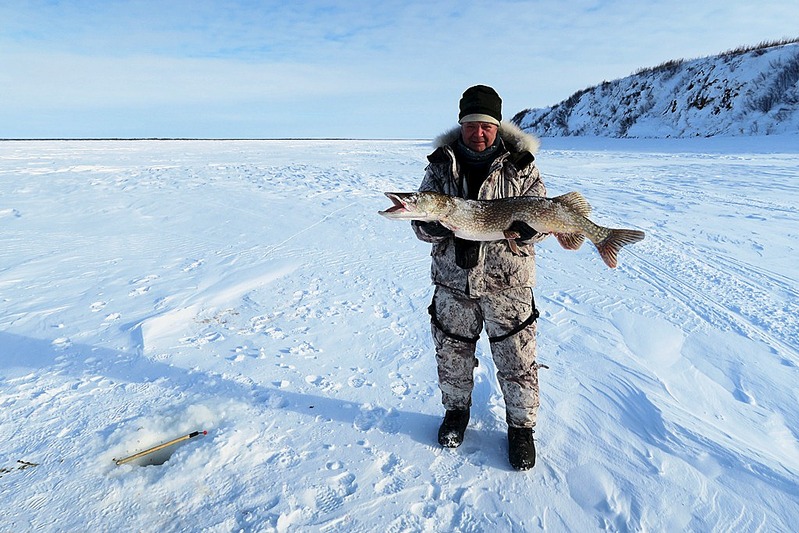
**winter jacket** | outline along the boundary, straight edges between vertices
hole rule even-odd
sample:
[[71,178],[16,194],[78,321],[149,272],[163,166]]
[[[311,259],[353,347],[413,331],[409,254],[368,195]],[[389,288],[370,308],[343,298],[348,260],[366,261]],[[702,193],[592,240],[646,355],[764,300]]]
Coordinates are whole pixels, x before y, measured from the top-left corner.
[[[531,287],[535,285],[535,267],[533,243],[541,241],[546,235],[540,235],[518,248],[527,256],[514,255],[506,241],[483,242],[479,243],[477,262],[472,268],[464,269],[456,265],[455,241],[453,237],[436,237],[425,232],[423,224],[413,221],[412,225],[418,238],[433,245],[431,274],[433,283],[457,290],[471,297],[477,297],[516,287]],[[546,190],[534,162],[534,156],[539,146],[538,139],[524,132],[512,123],[502,122],[497,132],[503,147],[491,166],[487,178],[480,188],[477,199],[486,200],[519,196],[546,196]],[[453,196],[466,197],[459,164],[455,155],[455,147],[462,131],[459,126],[439,136],[434,143],[436,149],[428,158],[429,163],[419,190],[439,192]]]

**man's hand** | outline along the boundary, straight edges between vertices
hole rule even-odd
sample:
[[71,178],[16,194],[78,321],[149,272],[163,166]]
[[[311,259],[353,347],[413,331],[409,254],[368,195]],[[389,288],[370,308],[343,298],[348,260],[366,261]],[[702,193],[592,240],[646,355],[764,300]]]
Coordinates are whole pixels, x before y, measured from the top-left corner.
[[539,233],[529,225],[522,221],[514,221],[507,230],[516,234],[519,236],[515,239],[519,244],[523,244],[527,241],[536,237]]

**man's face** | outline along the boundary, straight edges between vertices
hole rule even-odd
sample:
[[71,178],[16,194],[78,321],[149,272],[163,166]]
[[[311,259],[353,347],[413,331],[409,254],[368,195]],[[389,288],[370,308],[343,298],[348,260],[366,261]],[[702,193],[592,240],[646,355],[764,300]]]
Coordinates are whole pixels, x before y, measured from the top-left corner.
[[466,122],[461,124],[463,142],[471,149],[480,153],[494,144],[497,135],[498,129],[496,125],[484,122]]

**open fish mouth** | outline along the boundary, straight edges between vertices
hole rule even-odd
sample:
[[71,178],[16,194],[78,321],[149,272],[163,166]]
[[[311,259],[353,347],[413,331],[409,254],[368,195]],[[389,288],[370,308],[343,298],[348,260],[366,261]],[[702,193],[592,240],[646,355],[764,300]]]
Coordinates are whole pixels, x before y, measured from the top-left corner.
[[378,214],[385,216],[398,216],[403,214],[410,213],[410,211],[400,197],[401,196],[397,193],[386,192],[385,195],[392,201],[393,205],[389,208],[383,211],[379,211]]

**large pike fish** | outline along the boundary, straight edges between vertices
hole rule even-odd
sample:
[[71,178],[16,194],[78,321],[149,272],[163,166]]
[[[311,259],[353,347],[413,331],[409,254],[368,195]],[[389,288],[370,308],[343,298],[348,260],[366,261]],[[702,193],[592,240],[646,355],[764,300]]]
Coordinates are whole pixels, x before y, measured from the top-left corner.
[[514,223],[524,223],[539,232],[553,234],[564,249],[574,250],[579,249],[586,237],[593,242],[604,262],[611,268],[617,267],[617,253],[622,246],[640,241],[646,236],[642,231],[627,229],[613,229],[597,225],[587,218],[591,211],[591,206],[579,192],[572,192],[553,198],[524,196],[493,200],[469,200],[433,192],[418,192],[398,193],[386,192],[386,196],[393,201],[394,206],[378,213],[386,218],[400,220],[436,221],[454,232],[455,236],[472,241],[486,241],[507,240],[513,252],[519,254],[515,240],[520,234],[512,229]]

